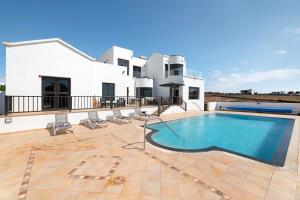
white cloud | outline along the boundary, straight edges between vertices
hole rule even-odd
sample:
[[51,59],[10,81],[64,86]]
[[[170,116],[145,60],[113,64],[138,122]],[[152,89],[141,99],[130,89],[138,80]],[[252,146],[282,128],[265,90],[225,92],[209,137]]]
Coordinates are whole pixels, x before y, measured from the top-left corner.
[[239,73],[234,72],[226,74],[221,72],[218,73],[221,74],[217,77],[211,77],[208,83],[209,87],[209,90],[214,91],[238,91],[238,89],[245,87],[253,88],[252,85],[261,85],[258,89],[262,91],[266,88],[270,86],[271,82],[277,81],[279,84],[281,80],[286,82],[286,81],[292,78],[295,78],[300,75],[300,68],[276,68],[278,69],[259,71],[254,71]]
[[300,27],[296,28],[287,28],[283,29],[283,31],[282,32],[287,35],[290,36],[300,36]]
[[215,78],[216,78],[222,75],[222,72],[219,70],[214,70],[211,74],[212,77]]
[[235,72],[239,71],[239,68],[235,67],[236,68],[233,68],[234,73]]
[[287,54],[288,52],[288,50],[282,49],[278,50],[277,49],[274,53],[274,54],[283,55]]

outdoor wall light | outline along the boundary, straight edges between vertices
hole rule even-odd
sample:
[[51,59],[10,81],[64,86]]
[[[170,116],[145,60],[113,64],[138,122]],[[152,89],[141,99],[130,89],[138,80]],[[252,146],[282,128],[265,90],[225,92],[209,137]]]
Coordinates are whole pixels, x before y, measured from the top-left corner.
[[12,118],[10,117],[6,117],[5,120],[6,125],[7,124],[12,123]]

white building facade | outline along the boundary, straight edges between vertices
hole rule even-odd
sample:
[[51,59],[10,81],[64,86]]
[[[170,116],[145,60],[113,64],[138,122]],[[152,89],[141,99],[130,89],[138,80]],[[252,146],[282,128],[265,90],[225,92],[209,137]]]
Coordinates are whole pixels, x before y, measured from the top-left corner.
[[[48,108],[60,108],[65,105],[67,100],[60,99],[58,103],[44,98],[56,96],[63,97],[80,97],[84,96],[89,97],[97,96],[97,97],[120,96],[124,97],[128,102],[128,97],[143,97],[162,96],[163,98],[175,103],[180,99],[187,103],[187,109],[204,109],[204,79],[194,74],[190,76],[187,73],[187,68],[184,56],[174,55],[168,56],[163,54],[155,53],[149,58],[143,57],[134,57],[132,50],[113,46],[97,59],[91,57],[63,41],[57,38],[53,39],[39,40],[20,42],[4,42],[6,49],[6,95],[15,98],[20,97],[18,102],[12,102],[11,108],[18,104],[18,108],[22,111],[29,111],[34,101],[34,105],[37,111],[44,110]],[[72,107],[75,107],[76,101],[72,100]],[[37,96],[36,101],[33,97]]]

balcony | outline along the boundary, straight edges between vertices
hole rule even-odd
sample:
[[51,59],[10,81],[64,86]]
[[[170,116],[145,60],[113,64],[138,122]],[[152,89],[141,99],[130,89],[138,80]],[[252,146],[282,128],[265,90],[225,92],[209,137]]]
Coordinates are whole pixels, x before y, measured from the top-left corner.
[[188,77],[194,78],[203,79],[203,76],[202,72],[195,70],[191,69],[187,69],[186,72],[185,76]]
[[29,113],[29,115],[33,113],[40,112],[65,111],[79,111],[92,109],[103,110],[111,109],[116,108],[131,108],[136,107],[155,106],[159,106],[161,98],[156,96],[146,97],[120,96],[58,96],[5,96],[5,115],[16,113]]
[[136,78],[135,81],[135,87],[138,88],[153,88],[153,79],[151,78],[145,77],[141,77],[143,78]]

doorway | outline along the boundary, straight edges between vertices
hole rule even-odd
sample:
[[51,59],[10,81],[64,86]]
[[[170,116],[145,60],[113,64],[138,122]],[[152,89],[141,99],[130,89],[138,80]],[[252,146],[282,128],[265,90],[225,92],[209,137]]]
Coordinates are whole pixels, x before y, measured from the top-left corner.
[[42,110],[48,110],[65,109],[69,109],[69,105],[71,104],[70,99],[71,83],[70,78],[49,77],[44,76],[43,78],[42,76]]
[[179,102],[179,87],[170,87],[170,96],[172,104],[178,104]]

